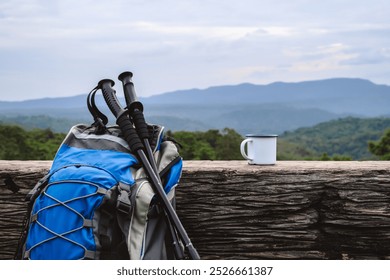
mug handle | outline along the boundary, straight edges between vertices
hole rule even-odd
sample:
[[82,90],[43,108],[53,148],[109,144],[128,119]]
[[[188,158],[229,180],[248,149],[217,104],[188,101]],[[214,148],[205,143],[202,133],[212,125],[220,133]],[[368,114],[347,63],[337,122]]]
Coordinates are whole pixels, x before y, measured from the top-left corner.
[[248,157],[248,156],[245,152],[245,146],[248,142],[252,142],[253,140],[249,138],[248,138],[244,140],[243,140],[240,146],[241,155],[246,159],[249,160],[253,160],[253,159]]

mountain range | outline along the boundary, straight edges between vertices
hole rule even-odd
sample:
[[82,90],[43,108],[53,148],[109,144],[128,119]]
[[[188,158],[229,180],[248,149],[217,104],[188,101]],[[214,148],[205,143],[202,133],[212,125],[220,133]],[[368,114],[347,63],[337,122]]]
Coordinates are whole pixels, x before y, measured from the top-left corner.
[[[355,78],[334,78],[330,79],[292,83],[277,82],[266,85],[244,84],[235,85],[217,86],[204,89],[193,89],[170,92],[139,99],[144,105],[145,118],[148,122],[161,124],[172,131],[185,130],[189,131],[213,129],[232,128],[242,134],[251,133],[281,133],[301,127],[311,126],[323,122],[347,116],[368,117],[390,116],[390,85],[379,85],[367,80]],[[68,119],[69,123],[88,122],[92,121],[86,106],[86,94],[68,97],[36,99],[16,102],[0,101],[0,120],[7,121],[25,116],[44,116],[50,118]],[[98,106],[111,118],[111,123],[116,122],[104,103],[103,98],[99,94]],[[122,89],[116,88],[119,97]],[[63,127],[64,132],[70,127]],[[119,98],[124,105],[123,98]]]

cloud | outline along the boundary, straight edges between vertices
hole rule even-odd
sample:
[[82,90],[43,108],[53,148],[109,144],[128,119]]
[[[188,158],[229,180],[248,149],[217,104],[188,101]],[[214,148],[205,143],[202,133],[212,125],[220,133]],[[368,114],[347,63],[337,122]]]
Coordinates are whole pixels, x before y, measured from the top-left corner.
[[379,64],[386,64],[390,62],[390,48],[381,48],[379,49],[359,49],[355,50],[355,52],[352,58],[344,60],[341,64],[344,65],[352,65],[350,66],[358,65]]
[[[325,2],[301,0],[291,1],[252,0],[232,1],[205,0],[201,1],[152,0],[148,1],[136,0],[83,0],[8,0],[0,2],[0,83],[7,85],[6,92],[13,93],[8,96],[0,95],[0,100],[9,98],[22,99],[28,97],[77,94],[87,91],[99,78],[112,77],[124,70],[133,70],[140,95],[149,95],[178,89],[247,82],[266,83],[283,80],[288,81],[344,75],[378,78],[378,82],[390,84],[390,78],[384,75],[384,63],[388,63],[390,39],[390,1],[372,0],[369,5],[364,0],[330,0]],[[23,76],[26,83],[17,82]]]

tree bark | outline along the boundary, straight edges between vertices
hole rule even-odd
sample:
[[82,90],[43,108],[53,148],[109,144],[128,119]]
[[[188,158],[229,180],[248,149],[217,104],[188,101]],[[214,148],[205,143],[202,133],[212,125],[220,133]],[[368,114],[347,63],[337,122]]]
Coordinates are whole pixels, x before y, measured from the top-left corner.
[[[273,166],[252,166],[243,161],[185,161],[180,184],[176,191],[177,201],[177,213],[202,259],[390,259],[390,161],[343,162],[282,161]],[[11,259],[15,251],[26,211],[25,196],[34,185],[50,168],[51,161],[0,161],[0,259]]]

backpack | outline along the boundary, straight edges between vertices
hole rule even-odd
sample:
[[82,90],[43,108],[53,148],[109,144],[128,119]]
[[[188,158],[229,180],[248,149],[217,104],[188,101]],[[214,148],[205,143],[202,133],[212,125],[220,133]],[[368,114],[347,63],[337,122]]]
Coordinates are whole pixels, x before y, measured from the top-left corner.
[[[96,121],[91,127],[82,124],[72,127],[58,150],[48,174],[39,181],[26,197],[29,203],[25,226],[16,255],[16,259],[174,259],[169,230],[164,215],[142,167],[122,137],[120,129],[116,126],[107,127]],[[151,135],[151,144],[165,192],[173,205],[175,201],[175,188],[179,182],[182,170],[182,159],[174,142],[164,137],[164,127],[156,125],[147,125]]]

